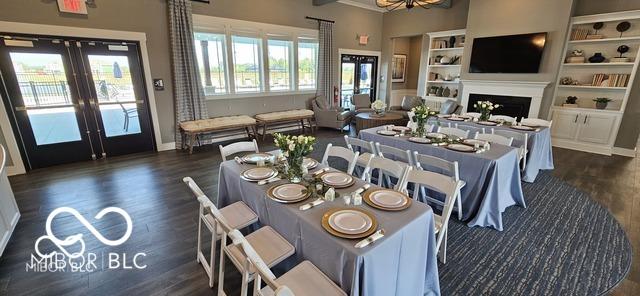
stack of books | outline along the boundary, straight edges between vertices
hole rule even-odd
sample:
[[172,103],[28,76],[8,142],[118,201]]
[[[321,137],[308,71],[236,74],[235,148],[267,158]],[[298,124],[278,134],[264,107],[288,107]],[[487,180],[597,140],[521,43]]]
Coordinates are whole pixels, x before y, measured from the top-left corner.
[[592,82],[592,86],[609,87],[625,87],[629,84],[630,74],[595,74]]
[[448,48],[448,42],[444,40],[434,40],[432,44],[432,49],[439,49]]

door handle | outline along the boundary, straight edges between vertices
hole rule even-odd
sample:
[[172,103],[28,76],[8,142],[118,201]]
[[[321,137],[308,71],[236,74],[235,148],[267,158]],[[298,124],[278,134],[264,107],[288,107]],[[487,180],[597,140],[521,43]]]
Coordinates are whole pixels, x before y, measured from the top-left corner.
[[587,122],[588,115],[585,115],[585,118],[583,124],[586,124]]
[[574,123],[578,123],[577,122],[579,115],[580,114],[576,114],[576,119],[575,117]]

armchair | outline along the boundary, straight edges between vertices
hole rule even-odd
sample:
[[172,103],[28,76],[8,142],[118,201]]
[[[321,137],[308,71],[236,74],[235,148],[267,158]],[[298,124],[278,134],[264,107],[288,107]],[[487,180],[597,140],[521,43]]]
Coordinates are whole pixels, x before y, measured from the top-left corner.
[[355,109],[355,113],[373,112],[373,110],[371,107],[371,99],[369,95],[367,94],[356,94],[351,97],[351,102]]
[[347,110],[333,109],[328,106],[327,101],[324,97],[320,96],[313,99],[311,103],[312,108],[317,125],[321,127],[325,127],[338,129],[342,131],[345,126],[350,126],[351,121],[353,117],[353,111]]

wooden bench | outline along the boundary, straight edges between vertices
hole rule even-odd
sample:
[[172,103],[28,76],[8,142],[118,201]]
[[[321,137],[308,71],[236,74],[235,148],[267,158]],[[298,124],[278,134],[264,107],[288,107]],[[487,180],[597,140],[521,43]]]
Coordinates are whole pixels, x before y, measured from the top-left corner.
[[189,148],[189,153],[193,153],[193,146],[200,135],[233,130],[244,129],[249,138],[256,137],[256,120],[250,116],[244,115],[240,115],[236,116],[231,116],[219,117],[207,119],[181,122],[179,125],[182,137],[182,149]]
[[264,141],[269,128],[270,127],[281,125],[289,123],[299,123],[302,133],[304,133],[306,127],[309,127],[310,131],[314,131],[313,125],[314,112],[307,109],[297,109],[295,110],[282,111],[259,114],[255,115],[257,122],[257,131],[260,132],[260,128],[262,125],[262,137]]

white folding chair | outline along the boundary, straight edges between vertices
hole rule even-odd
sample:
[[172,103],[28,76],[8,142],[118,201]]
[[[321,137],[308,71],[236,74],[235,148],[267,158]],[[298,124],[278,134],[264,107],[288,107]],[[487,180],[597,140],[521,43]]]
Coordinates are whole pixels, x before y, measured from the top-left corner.
[[509,137],[514,139],[511,146],[518,148],[519,158],[521,162],[521,170],[524,171],[526,167],[527,163],[528,147],[528,138],[529,134],[524,132],[519,132],[499,129],[494,131],[494,134],[500,135],[505,137]]
[[[393,189],[398,191],[402,191],[402,184],[407,170],[411,168],[409,164],[392,160],[390,159],[379,157],[373,157],[366,168],[363,174],[363,179],[367,182],[371,183],[372,174],[376,170],[378,170],[378,186],[385,187],[383,183],[383,179],[389,180],[387,183],[389,187],[393,187]],[[397,179],[397,183],[392,186],[389,176]]]
[[479,119],[481,116],[481,114],[477,112],[468,112],[463,115],[465,115],[469,116],[473,118]]
[[517,118],[505,115],[491,115],[490,118],[490,120],[503,121],[511,123],[515,123],[517,120]]
[[[359,139],[350,137],[346,135],[344,137],[348,149],[355,153],[356,152],[360,152],[357,160],[356,165],[364,169],[368,164],[370,160],[376,152],[375,147],[373,142],[369,142]],[[358,147],[357,151],[354,147]]]
[[446,127],[439,127],[438,130],[439,133],[442,133],[450,136],[454,136],[460,138],[469,138],[470,131],[469,133],[469,131],[456,128]]
[[476,134],[475,139],[487,141],[496,144],[507,146],[511,146],[513,142],[513,137],[507,137],[497,134]]
[[253,141],[237,142],[230,144],[226,146],[219,145],[220,153],[224,162],[227,156],[242,152],[253,152],[258,153],[259,151],[258,145],[255,139]]
[[[239,231],[235,230],[229,233],[229,237],[233,240],[233,244],[238,247],[244,257],[246,265],[245,269],[253,268],[256,270],[253,293],[254,296],[313,296],[317,295],[336,296],[346,296],[347,294],[337,285],[309,261],[303,261],[277,279],[273,273],[257,251],[248,240]],[[261,283],[263,279],[267,285],[261,289]]]
[[406,187],[410,183],[414,184],[414,199],[419,191],[418,188],[423,187],[440,193],[445,195],[445,201],[441,215],[434,214],[435,230],[437,235],[436,248],[439,252],[441,261],[446,264],[446,253],[448,226],[454,203],[459,193],[460,182],[453,179],[448,176],[428,171],[420,170],[409,170],[406,175],[403,187]]
[[408,111],[407,113],[409,121],[408,120],[407,127],[410,127],[411,124],[415,124],[415,121],[413,119],[415,115],[415,112],[411,111]]
[[411,150],[404,150],[397,148],[385,145],[381,145],[380,143],[375,143],[376,150],[377,156],[385,158],[391,158],[394,160],[403,162],[411,165]]
[[538,126],[549,127],[549,129],[552,125],[553,121],[548,121],[543,119],[533,118],[523,118],[520,122],[524,125],[536,125]]
[[[223,234],[221,237],[221,246],[218,277],[218,295],[226,295],[224,288],[225,258],[229,258],[242,276],[241,285],[241,296],[247,296],[249,288],[249,282],[253,280],[255,275],[255,270],[243,254],[239,246],[233,245],[227,245],[227,236],[233,233],[237,235],[239,231],[231,227],[228,221],[206,196],[200,196],[198,199],[205,210],[210,210],[214,217],[216,224],[220,227]],[[262,258],[264,258],[265,265],[272,267],[283,261],[295,253],[295,248],[285,239],[272,228],[268,226],[264,226],[258,230],[246,236],[246,240],[255,248],[255,252]]]
[[[457,212],[458,220],[463,220],[463,209],[461,199],[461,189],[466,186],[466,181],[460,179],[459,166],[458,161],[450,161],[433,156],[420,154],[415,151],[413,156],[414,162],[414,166],[419,170],[425,170],[434,172],[448,176],[460,184],[456,197],[456,204],[453,209]],[[426,201],[443,206],[443,202],[437,199],[425,195]]]
[[457,123],[455,125],[456,128],[463,130],[469,131],[470,136],[473,137],[478,133],[485,133],[486,131],[485,127],[480,127],[472,125]]
[[329,166],[328,161],[328,157],[336,157],[344,159],[348,162],[348,167],[346,173],[351,175],[353,172],[359,156],[359,152],[354,152],[347,148],[339,146],[333,146],[330,142],[326,149],[321,162],[324,166],[325,165]]
[[[212,214],[218,212],[225,220],[230,227],[234,229],[241,229],[258,221],[257,215],[242,201],[237,202],[218,210],[208,199],[197,184],[190,177],[186,177],[182,180],[191,190],[200,202],[198,225],[197,250],[197,262],[201,263],[209,278],[209,286],[212,288],[215,280],[215,259],[216,243],[224,233],[222,227],[217,226],[216,219]],[[208,262],[201,249],[202,241],[202,226],[203,222],[209,231],[212,237],[210,251],[210,259]]]

